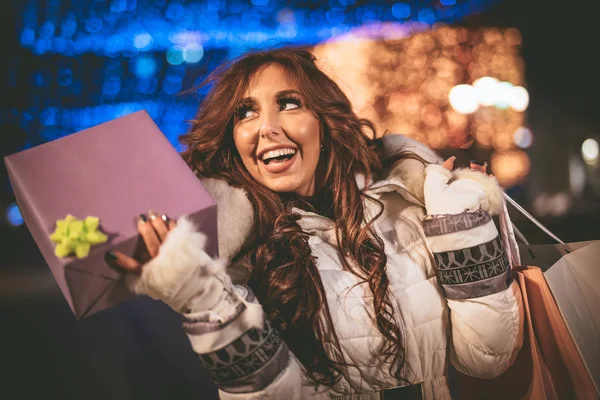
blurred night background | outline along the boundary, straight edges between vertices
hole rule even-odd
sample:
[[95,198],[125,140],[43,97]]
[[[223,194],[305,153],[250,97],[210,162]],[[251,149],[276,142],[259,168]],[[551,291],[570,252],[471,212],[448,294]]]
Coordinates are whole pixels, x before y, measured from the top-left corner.
[[[324,70],[337,81],[349,97],[359,115],[373,120],[379,131],[406,134],[429,145],[444,156],[457,155],[457,165],[466,166],[469,160],[486,161],[508,193],[566,242],[600,239],[600,164],[598,150],[600,115],[600,69],[597,63],[598,16],[591,10],[592,1],[553,2],[518,0],[406,0],[398,2],[375,0],[318,0],[6,0],[2,7],[4,55],[0,64],[0,148],[3,157],[145,108],[176,148],[178,135],[186,131],[203,93],[187,92],[220,63],[249,50],[294,45],[310,45]],[[3,163],[0,178],[1,241],[0,292],[1,355],[4,367],[0,397],[10,399],[50,398],[71,399],[212,399],[217,392],[193,354],[180,327],[179,317],[161,304],[147,299],[130,301],[81,321],[76,321],[21,219]],[[553,242],[532,224],[511,210],[515,222],[532,244]]]

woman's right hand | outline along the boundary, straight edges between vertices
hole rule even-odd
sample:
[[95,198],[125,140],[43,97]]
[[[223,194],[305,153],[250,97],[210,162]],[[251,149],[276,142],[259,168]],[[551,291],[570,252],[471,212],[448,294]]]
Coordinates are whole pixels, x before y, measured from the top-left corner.
[[144,263],[153,259],[158,255],[161,245],[165,240],[169,232],[176,227],[176,222],[170,219],[164,214],[154,212],[150,210],[147,215],[142,214],[137,217],[137,225],[138,231],[142,239],[144,246],[137,246],[132,257],[118,251],[106,253],[106,259],[111,266],[120,268],[125,272],[140,275]]
[[143,294],[162,301],[178,312],[193,310],[198,311],[212,309],[222,296],[225,288],[232,285],[225,273],[224,263],[219,260],[213,260],[204,250],[206,236],[197,230],[193,223],[186,217],[182,217],[176,222],[161,214],[150,213],[148,218],[138,219],[138,230],[142,238],[143,246],[138,246],[132,258],[120,252],[107,253],[106,260],[114,268],[124,273],[126,286],[135,294]]

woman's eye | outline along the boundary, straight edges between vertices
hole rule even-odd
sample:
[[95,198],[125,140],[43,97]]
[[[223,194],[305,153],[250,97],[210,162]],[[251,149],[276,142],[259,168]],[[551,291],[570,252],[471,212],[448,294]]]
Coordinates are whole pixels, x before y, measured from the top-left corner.
[[254,116],[256,113],[256,111],[252,110],[245,110],[243,114],[243,118],[246,118]]
[[283,111],[296,109],[300,107],[300,101],[296,99],[281,99],[280,104],[280,109]]
[[241,107],[237,112],[237,117],[240,121],[241,120],[254,116],[256,113],[256,111],[250,107]]

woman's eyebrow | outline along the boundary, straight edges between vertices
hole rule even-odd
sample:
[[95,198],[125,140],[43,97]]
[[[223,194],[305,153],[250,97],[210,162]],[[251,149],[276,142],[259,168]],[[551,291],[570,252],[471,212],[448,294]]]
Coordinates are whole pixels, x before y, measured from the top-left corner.
[[239,104],[255,104],[256,102],[256,100],[252,97],[244,97],[246,98],[242,98],[239,102]]
[[[301,96],[301,94],[299,91],[292,89],[287,89],[289,90],[285,90],[277,92],[275,96],[279,99],[280,98],[295,94]],[[248,97],[243,98],[238,102],[241,104],[255,104],[257,103],[255,98],[250,96]]]
[[276,97],[279,98],[295,94],[296,95],[302,95],[296,90],[291,89],[289,90],[285,90],[278,92],[277,91]]

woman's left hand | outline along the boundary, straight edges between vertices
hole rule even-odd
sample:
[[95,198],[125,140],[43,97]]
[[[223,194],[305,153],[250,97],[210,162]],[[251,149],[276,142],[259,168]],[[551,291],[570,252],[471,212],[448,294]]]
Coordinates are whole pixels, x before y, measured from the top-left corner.
[[486,161],[483,165],[480,165],[473,161],[470,161],[470,169],[476,171],[480,172],[484,174],[487,174],[487,169],[488,165]]
[[[488,165],[485,161],[483,165],[478,165],[475,161],[471,160],[469,168],[472,170],[480,172],[484,174],[487,174],[487,169]],[[444,166],[443,167],[452,172],[454,169],[454,162],[456,158],[456,157],[453,156],[449,158],[442,164]]]
[[[431,215],[454,214],[458,214],[467,211],[474,211],[480,208],[486,210],[489,206],[485,189],[477,180],[467,178],[451,180],[455,178],[453,173],[455,157],[450,157],[441,165],[432,164],[427,167],[424,188],[425,203],[427,214]],[[487,170],[487,164],[480,166],[471,162],[471,169],[485,174]]]

